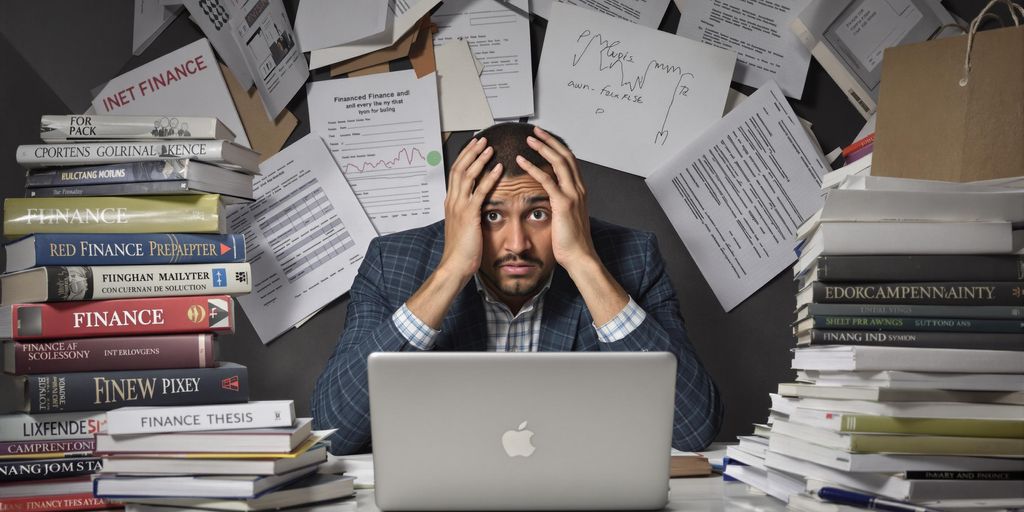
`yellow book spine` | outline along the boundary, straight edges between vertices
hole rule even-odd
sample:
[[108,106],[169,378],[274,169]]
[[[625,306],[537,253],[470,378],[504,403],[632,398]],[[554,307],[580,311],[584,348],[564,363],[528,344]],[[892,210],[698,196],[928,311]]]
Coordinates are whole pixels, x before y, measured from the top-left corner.
[[223,208],[218,194],[199,195],[46,198],[11,198],[4,201],[4,235],[9,238],[39,233],[223,233],[225,222]]

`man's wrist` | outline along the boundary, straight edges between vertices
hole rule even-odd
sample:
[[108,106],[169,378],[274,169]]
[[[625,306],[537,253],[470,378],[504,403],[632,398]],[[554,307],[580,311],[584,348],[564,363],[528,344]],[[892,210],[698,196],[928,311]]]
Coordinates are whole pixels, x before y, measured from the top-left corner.
[[580,257],[569,258],[568,262],[561,264],[574,282],[580,282],[580,280],[591,279],[605,272],[604,266],[596,254],[590,254]]

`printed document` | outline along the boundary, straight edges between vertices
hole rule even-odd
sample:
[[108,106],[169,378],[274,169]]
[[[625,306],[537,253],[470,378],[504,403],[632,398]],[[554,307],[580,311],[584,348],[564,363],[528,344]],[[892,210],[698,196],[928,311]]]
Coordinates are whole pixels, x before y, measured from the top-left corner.
[[383,33],[382,37],[372,37],[364,41],[357,41],[347,44],[310,51],[309,69],[312,70],[350,59],[391,46],[410,30],[416,23],[440,2],[440,0],[389,0],[388,4],[391,20]]
[[298,322],[349,291],[369,243],[377,235],[369,219],[360,207],[354,193],[340,173],[324,143],[316,134],[309,134],[260,165],[261,173],[254,181],[255,202],[237,207],[227,216],[230,232],[244,234],[253,280],[252,293],[236,297],[264,345],[270,343]]
[[537,117],[532,122],[563,137],[580,159],[645,177],[722,116],[734,69],[736,54],[673,35],[612,18],[583,8],[559,3],[553,5],[539,66],[537,85]]
[[439,116],[437,81],[435,72],[418,79],[412,69],[357,77],[313,82],[309,87],[307,96],[310,116],[310,130],[322,137],[378,232],[382,235],[426,225],[442,219],[444,215],[443,201],[446,193]]
[[454,41],[442,47],[435,48],[435,56],[439,91],[441,132],[472,130],[480,130],[494,124],[486,96],[480,81],[480,76],[470,49],[466,41]]
[[213,3],[203,0],[184,0],[184,4],[188,11],[193,22],[197,24],[216,50],[221,59],[231,71],[244,90],[249,90],[254,84],[254,80],[250,72],[241,48],[236,42],[230,22],[235,17],[239,16],[239,12],[233,3],[227,2],[223,3],[217,2]]
[[786,96],[796,99],[801,98],[810,60],[810,50],[803,45],[789,27],[791,22],[811,0],[697,0],[686,2],[676,33],[680,36],[717,47],[737,52],[737,63],[734,80],[751,87],[760,87],[769,80],[777,81]]
[[[490,106],[491,113],[496,120],[529,116],[534,113],[534,98],[529,19],[495,0],[447,0],[430,18],[439,26],[433,41],[436,48],[460,39],[468,42],[475,56],[485,67],[480,79]],[[528,0],[508,0],[522,11],[528,12]]]
[[[236,135],[234,142],[251,147],[209,42],[204,38],[114,78],[104,86],[91,102],[96,114],[135,115],[161,115],[170,118],[177,116],[197,116],[216,117]],[[176,128],[187,130],[187,126]]]
[[305,52],[371,38],[382,38],[388,22],[390,13],[388,2],[383,1],[347,2],[339,2],[335,0],[302,0],[298,4],[295,22],[295,30],[301,52]]
[[288,17],[281,0],[247,0],[237,7],[240,15],[231,19],[236,44],[242,49],[242,53],[270,119],[275,119],[306,81],[309,75],[304,56],[298,49]]
[[560,2],[587,8],[600,13],[654,29],[658,28],[666,12],[669,0],[532,0],[532,6],[536,14],[546,19],[550,19],[550,11],[553,3]]
[[730,311],[796,260],[794,249],[797,227],[822,206],[821,180],[828,167],[813,145],[777,84],[769,82],[649,176],[647,183],[725,310]]

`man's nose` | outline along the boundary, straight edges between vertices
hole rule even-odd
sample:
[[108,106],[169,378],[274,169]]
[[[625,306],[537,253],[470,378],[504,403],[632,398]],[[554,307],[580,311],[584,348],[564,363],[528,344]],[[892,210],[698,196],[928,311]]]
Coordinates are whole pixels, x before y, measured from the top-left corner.
[[521,221],[513,220],[508,226],[509,231],[505,241],[505,249],[512,253],[519,254],[529,250],[532,246],[524,225]]

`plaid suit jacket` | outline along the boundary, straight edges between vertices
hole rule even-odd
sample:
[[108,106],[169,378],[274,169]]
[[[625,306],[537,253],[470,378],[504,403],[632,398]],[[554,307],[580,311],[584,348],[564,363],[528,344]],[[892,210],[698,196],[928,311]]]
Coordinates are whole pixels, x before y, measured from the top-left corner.
[[[633,333],[615,343],[599,343],[591,315],[576,287],[563,268],[558,266],[544,301],[539,351],[670,351],[678,359],[673,447],[686,451],[700,450],[712,442],[720,427],[724,410],[716,387],[687,338],[675,291],[669,281],[654,235],[591,219],[592,238],[599,256],[610,273],[648,315]],[[331,449],[336,454],[357,453],[370,450],[370,426],[366,358],[375,351],[415,351],[393,324],[391,316],[436,269],[444,249],[444,221],[432,225],[376,238],[371,243],[352,286],[345,328],[331,358],[319,378],[311,399],[314,429],[336,428]],[[486,319],[481,296],[471,280],[455,299],[444,320],[433,350],[462,351],[486,351]]]

